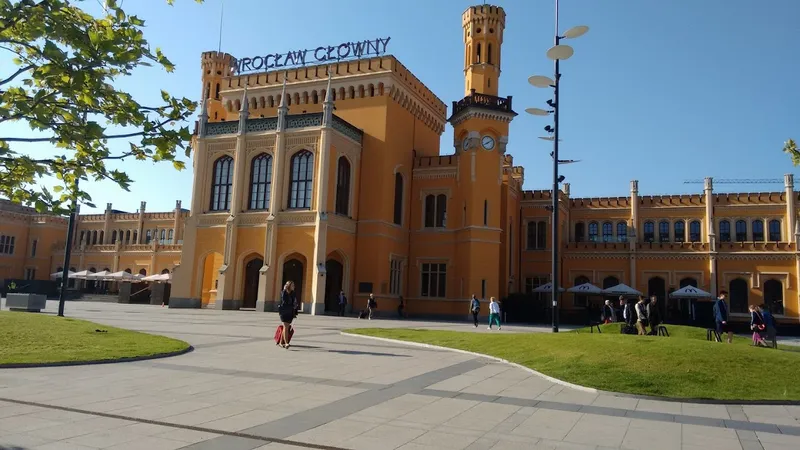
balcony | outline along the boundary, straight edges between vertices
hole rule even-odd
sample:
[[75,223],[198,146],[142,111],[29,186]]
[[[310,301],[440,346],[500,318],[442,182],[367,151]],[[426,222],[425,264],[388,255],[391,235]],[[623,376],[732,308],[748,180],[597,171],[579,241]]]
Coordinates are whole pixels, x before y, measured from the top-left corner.
[[452,114],[449,120],[456,116],[463,111],[471,107],[475,107],[500,112],[516,115],[512,108],[512,95],[506,98],[483,94],[476,93],[473,88],[470,95],[465,97],[461,100],[456,102],[454,101],[452,105]]

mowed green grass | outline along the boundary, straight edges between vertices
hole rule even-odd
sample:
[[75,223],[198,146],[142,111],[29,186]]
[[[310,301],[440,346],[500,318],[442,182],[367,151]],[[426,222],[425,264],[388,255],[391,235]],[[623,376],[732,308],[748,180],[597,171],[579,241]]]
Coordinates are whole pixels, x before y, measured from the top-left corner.
[[[10,364],[77,362],[88,361],[113,360],[123,358],[150,356],[184,350],[190,345],[179,340],[101,325],[87,321],[44,314],[20,312],[0,312],[0,366]],[[99,329],[108,331],[103,333],[94,331]]]
[[752,347],[749,339],[735,338],[734,344],[707,342],[705,329],[680,326],[668,326],[671,337],[620,335],[618,323],[602,326],[603,334],[589,333],[588,329],[558,333],[483,333],[403,329],[353,329],[349,333],[443,346],[494,356],[531,368],[541,373],[572,383],[607,391],[674,398],[732,400],[800,400],[800,384],[795,381],[800,368],[800,352]]

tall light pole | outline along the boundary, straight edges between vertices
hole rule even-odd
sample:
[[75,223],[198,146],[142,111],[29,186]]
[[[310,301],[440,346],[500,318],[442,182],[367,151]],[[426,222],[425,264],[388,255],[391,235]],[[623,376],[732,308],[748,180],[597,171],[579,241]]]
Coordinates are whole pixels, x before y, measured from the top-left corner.
[[[74,232],[74,226],[76,218],[77,208],[77,193],[73,198],[68,223],[68,228],[61,280],[62,280],[59,295],[58,317],[63,317],[65,308],[66,294],[69,278],[69,272],[72,244],[73,246]],[[75,185],[75,191],[77,191],[80,179],[76,178]]]
[[552,203],[550,207],[552,211],[551,250],[552,266],[551,272],[552,276],[552,330],[555,334],[559,331],[558,308],[559,280],[559,242],[558,238],[559,218],[559,184],[564,178],[559,176],[558,165],[563,162],[559,159],[559,116],[560,106],[559,102],[560,68],[560,61],[570,58],[574,52],[572,47],[559,43],[563,39],[576,38],[586,33],[590,29],[586,26],[577,26],[568,30],[562,35],[559,31],[559,1],[555,0],[555,29],[554,46],[546,52],[548,58],[554,60],[554,80],[545,76],[535,75],[530,77],[528,81],[533,86],[541,88],[554,88],[553,100],[548,100],[547,104],[552,109],[529,108],[525,110],[530,114],[541,116],[553,115],[554,122],[553,126],[546,126],[544,130],[553,135],[540,138],[553,141],[554,145],[552,156],[553,160],[553,174]]

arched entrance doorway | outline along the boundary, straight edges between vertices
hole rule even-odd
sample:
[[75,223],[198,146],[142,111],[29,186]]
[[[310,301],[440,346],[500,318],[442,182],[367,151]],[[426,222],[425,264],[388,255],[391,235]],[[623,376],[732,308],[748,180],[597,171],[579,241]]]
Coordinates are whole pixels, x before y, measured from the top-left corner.
[[783,294],[783,285],[780,280],[770,279],[764,283],[764,302],[766,309],[777,315],[781,315],[784,314]]
[[325,312],[338,313],[338,295],[343,287],[343,281],[344,269],[342,264],[338,261],[333,259],[326,260],[325,308]]
[[243,299],[242,308],[255,308],[258,294],[258,288],[260,272],[261,267],[263,267],[263,261],[261,258],[257,257],[248,262],[245,267],[244,280]]
[[287,281],[293,281],[295,285],[295,290],[297,302],[299,303],[303,301],[304,266],[302,262],[295,258],[293,258],[286,261],[283,266],[283,274],[281,286],[281,290]]

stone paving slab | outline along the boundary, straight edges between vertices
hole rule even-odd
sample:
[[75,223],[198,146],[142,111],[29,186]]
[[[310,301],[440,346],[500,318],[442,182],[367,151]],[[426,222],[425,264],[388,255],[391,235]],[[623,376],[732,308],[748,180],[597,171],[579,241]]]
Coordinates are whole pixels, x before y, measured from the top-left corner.
[[[299,316],[292,350],[276,348],[271,338],[277,319],[274,314],[239,311],[179,310],[143,305],[69,302],[66,315],[109,325],[171,336],[188,341],[197,349],[192,353],[168,359],[92,366],[0,370],[0,446],[30,449],[67,448],[156,449],[395,449],[414,450],[437,449],[729,449],[755,450],[800,448],[800,406],[711,405],[661,401],[583,392],[552,383],[529,372],[490,360],[465,354],[341,335],[339,329],[359,327],[406,327],[488,332],[465,323],[378,320],[366,321],[349,318]],[[550,328],[505,326],[502,332],[539,332]],[[46,314],[58,306],[49,301]]]

